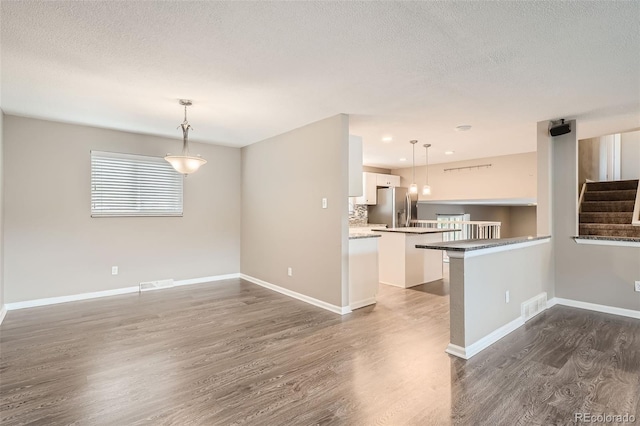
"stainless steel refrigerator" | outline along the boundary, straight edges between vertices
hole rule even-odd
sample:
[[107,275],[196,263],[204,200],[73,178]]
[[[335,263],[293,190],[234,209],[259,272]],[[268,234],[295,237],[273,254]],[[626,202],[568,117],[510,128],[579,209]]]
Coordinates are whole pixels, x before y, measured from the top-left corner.
[[389,227],[393,228],[410,226],[408,221],[417,219],[417,195],[412,196],[409,192],[408,188],[398,187],[393,187],[389,188],[377,188],[377,204],[368,206],[368,222],[375,224],[385,224]]

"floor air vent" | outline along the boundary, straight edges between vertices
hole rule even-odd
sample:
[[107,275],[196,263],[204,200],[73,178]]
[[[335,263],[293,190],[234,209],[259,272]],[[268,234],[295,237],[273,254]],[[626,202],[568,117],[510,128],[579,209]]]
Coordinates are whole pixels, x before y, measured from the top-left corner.
[[163,280],[144,282],[139,283],[140,291],[148,291],[153,290],[174,287],[174,279],[167,279]]
[[548,293],[544,292],[526,301],[521,304],[521,314],[524,321],[527,321],[545,310],[547,305],[547,294]]

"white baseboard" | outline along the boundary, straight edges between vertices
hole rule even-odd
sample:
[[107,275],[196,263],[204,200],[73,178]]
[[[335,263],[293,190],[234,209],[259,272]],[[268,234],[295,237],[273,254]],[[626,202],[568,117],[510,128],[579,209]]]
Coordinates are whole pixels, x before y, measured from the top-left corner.
[[640,311],[609,306],[561,298],[555,297],[549,301],[548,305],[560,305],[584,309],[599,312],[640,319]]
[[[139,286],[132,286],[123,288],[94,292],[63,296],[39,299],[10,303],[5,304],[6,310],[12,310],[28,308],[63,303],[98,298],[139,292]],[[175,281],[173,286],[180,286],[217,281],[235,278],[239,278],[239,273],[225,275],[213,276],[191,279]]]
[[365,299],[352,303],[350,303],[350,309],[353,310],[357,309],[377,303],[376,302],[376,298],[374,297],[372,298]]
[[231,274],[221,275],[190,279],[174,281],[174,286],[180,286],[197,284],[225,280],[229,279],[240,278],[240,273],[233,273]]
[[525,322],[521,316],[504,325],[470,345],[466,347],[462,347],[457,345],[449,344],[445,351],[450,354],[467,360],[509,334],[523,325]]
[[[466,347],[462,347],[457,345],[449,344],[445,352],[465,360],[470,358],[523,325],[525,322],[522,317],[518,318],[503,326],[472,344]],[[640,319],[640,311],[626,309],[561,298],[555,297],[547,300],[547,305],[545,311],[556,305],[567,306],[605,313]]]
[[6,306],[7,310],[14,310],[63,303],[83,300],[97,298],[119,295],[139,292],[139,286],[134,286],[132,287],[128,287],[116,289],[94,292],[63,296],[39,299],[11,303],[7,303]]
[[3,306],[0,309],[0,325],[1,325],[7,313],[7,309],[5,305],[1,305]]
[[382,281],[378,281],[382,284],[391,286],[399,288],[408,288],[401,285],[387,282]]
[[351,307],[340,307],[323,301],[282,287],[241,273],[240,278],[253,283],[288,296],[305,302],[341,315],[347,314],[351,312]]
[[445,350],[445,352],[452,355],[466,360],[467,359],[469,358],[466,354],[465,348],[464,348],[460,346],[449,343],[449,344]]

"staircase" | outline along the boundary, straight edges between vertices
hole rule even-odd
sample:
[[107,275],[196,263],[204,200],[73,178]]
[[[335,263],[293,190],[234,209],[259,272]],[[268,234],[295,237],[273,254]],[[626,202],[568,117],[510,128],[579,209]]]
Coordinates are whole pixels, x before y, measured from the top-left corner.
[[634,208],[638,191],[639,180],[628,180],[624,181],[597,182],[587,183],[580,206],[579,223],[579,235],[605,236],[614,237],[640,238],[640,226],[632,226]]

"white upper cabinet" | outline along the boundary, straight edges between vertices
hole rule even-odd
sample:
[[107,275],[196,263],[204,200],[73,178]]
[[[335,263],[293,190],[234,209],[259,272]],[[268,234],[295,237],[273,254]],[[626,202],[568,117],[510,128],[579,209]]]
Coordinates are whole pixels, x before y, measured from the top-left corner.
[[349,180],[349,197],[359,197],[363,196],[363,144],[361,136],[349,135],[349,166],[348,170]]
[[357,197],[355,203],[360,204],[375,205],[377,201],[377,174],[373,173],[363,172],[362,175],[363,184],[361,190],[362,188],[363,196]]
[[377,178],[376,182],[377,186],[386,187],[399,187],[400,185],[400,176],[391,175],[383,174],[376,174]]
[[362,204],[373,205],[377,204],[377,187],[400,187],[400,176],[363,172],[362,175],[363,179],[362,188],[363,195],[356,198],[355,204]]

